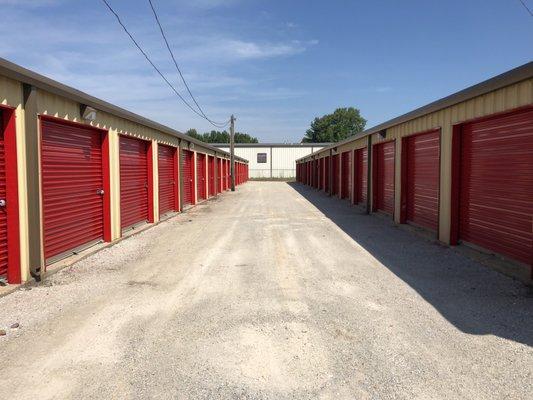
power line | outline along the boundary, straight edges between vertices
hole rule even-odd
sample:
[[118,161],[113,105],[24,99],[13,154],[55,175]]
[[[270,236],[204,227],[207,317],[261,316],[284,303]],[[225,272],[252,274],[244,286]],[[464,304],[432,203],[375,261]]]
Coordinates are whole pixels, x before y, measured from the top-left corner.
[[533,12],[527,5],[523,0],[519,0],[520,2],[526,10],[527,10],[531,17],[533,17]]
[[198,108],[198,109],[206,119],[215,125],[221,125],[226,126],[227,124],[220,123],[212,121],[205,113],[193,95],[185,79],[177,62],[173,52],[170,46],[159,18],[154,6],[152,0],[148,0],[150,6],[166,46],[169,53],[182,81],[186,88],[191,98],[195,104]]
[[216,125],[190,105],[181,95],[173,85],[169,81],[152,61],[145,51],[142,48],[125,26],[119,16],[115,11],[110,5],[107,0],[102,0],[102,1],[114,16],[119,24],[137,48],[154,69],[171,89],[182,101],[189,109],[202,118],[207,120],[216,127],[221,128],[221,126]]

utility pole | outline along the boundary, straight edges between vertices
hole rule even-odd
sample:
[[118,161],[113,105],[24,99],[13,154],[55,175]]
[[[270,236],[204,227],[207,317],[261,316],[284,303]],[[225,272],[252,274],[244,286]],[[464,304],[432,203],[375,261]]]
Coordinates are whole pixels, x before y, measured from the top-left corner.
[[230,120],[231,124],[230,125],[230,164],[231,186],[231,191],[235,191],[235,181],[234,170],[235,172],[234,163],[234,133],[235,135],[234,127],[234,123],[236,119],[233,114],[232,116],[231,114]]

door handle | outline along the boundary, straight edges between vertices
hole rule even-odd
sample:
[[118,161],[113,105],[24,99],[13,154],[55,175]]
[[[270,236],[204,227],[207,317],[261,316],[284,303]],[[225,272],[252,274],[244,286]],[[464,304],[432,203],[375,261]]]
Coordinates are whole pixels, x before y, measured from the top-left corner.
[[98,189],[96,190],[96,194],[97,194],[101,196],[105,195],[104,194],[104,190],[102,189]]
[[0,207],[6,207],[6,200],[4,199],[0,199]]

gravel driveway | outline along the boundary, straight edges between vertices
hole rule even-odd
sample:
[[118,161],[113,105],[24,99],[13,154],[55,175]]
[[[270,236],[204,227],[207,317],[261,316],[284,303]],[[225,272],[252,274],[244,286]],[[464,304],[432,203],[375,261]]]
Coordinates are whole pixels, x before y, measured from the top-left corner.
[[[32,287],[0,298],[0,327],[8,332],[0,338],[0,399],[476,399],[530,399],[533,392],[533,300],[523,285],[483,266],[455,250],[426,240],[379,217],[363,215],[343,201],[336,201],[301,185],[274,182],[250,183],[102,251]],[[20,328],[9,328],[18,321]]]

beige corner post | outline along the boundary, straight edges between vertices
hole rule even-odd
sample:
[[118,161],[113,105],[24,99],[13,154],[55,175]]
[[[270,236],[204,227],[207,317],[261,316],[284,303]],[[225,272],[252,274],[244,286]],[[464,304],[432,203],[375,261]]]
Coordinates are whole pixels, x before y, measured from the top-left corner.
[[121,236],[121,226],[120,203],[120,138],[117,130],[113,129],[108,130],[109,153],[110,161],[109,159],[110,189],[111,193],[110,194],[111,205],[110,209],[111,213],[111,240],[118,240]]
[[160,217],[159,214],[159,192],[158,169],[158,144],[156,140],[152,140],[151,143],[152,150],[153,180],[153,204],[154,222],[158,222]]

